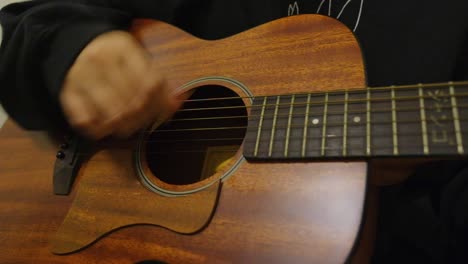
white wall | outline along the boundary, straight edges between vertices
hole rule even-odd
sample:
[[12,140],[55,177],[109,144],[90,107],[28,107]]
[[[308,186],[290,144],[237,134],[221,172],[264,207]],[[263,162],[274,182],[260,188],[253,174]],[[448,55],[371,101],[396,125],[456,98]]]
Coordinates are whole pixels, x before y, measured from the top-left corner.
[[[7,118],[7,116],[3,109],[2,108],[0,104],[0,128],[2,127]],[[1,8],[6,5],[15,2],[21,2],[18,0],[0,0],[0,8]],[[2,40],[2,30],[0,25],[0,44]],[[2,85],[1,83],[0,85]]]

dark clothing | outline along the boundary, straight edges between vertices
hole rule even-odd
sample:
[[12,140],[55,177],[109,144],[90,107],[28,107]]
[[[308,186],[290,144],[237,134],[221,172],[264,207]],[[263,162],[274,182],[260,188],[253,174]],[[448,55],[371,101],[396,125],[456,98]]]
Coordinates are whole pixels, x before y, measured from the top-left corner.
[[379,223],[374,260],[375,264],[412,264],[416,263],[433,264],[468,264],[468,161],[445,161],[437,162],[422,167],[411,177],[407,181],[397,185],[381,188],[379,215]]
[[[468,80],[468,0],[437,1],[433,0],[366,0],[268,0],[238,0],[234,1],[210,0],[48,0],[9,5],[0,12],[0,21],[4,28],[4,39],[0,53],[0,101],[11,117],[24,127],[30,129],[48,129],[56,125],[63,125],[64,121],[58,103],[58,97],[63,79],[68,69],[84,46],[100,33],[116,29],[127,29],[134,18],[154,18],[173,24],[201,38],[214,39],[225,37],[284,16],[307,13],[319,13],[338,18],[355,32],[363,48],[368,76],[368,85],[374,86]],[[448,179],[418,193],[427,204],[412,204],[414,197],[401,196],[397,199],[391,199],[390,215],[401,215],[406,212],[410,220],[417,208],[430,211],[434,219],[429,219],[436,227],[427,232],[438,234],[426,239],[440,240],[444,247],[437,248],[434,243],[427,247],[409,240],[407,236],[397,236],[388,233],[395,222],[385,219],[387,233],[379,237],[380,245],[393,245],[404,240],[400,245],[417,255],[426,257],[437,262],[463,252],[468,232],[462,223],[468,223],[468,216],[463,211],[467,204],[459,201],[468,201],[466,189],[457,189],[460,183],[466,185],[467,171],[460,169],[451,173]],[[405,250],[389,246],[387,250],[377,249],[376,262],[391,256],[394,264]],[[455,198],[444,198],[445,187],[450,189]],[[450,233],[439,227],[450,221]],[[440,250],[435,260],[429,249]],[[400,190],[411,190],[412,186],[403,184]],[[416,223],[409,223],[406,231],[411,231]],[[435,191],[439,196],[429,199]],[[415,252],[415,246],[422,252]],[[448,200],[454,203],[447,205]]]

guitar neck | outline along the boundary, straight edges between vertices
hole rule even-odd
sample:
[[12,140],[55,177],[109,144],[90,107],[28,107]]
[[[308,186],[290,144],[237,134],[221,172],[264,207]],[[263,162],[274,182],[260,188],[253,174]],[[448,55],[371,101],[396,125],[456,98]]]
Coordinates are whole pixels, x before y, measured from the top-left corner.
[[417,156],[453,156],[464,155],[468,148],[468,122],[464,117],[468,116],[468,82],[437,84],[382,87],[347,91],[259,97],[254,99],[244,144],[244,156],[249,159],[292,159],[315,158],[343,158]]

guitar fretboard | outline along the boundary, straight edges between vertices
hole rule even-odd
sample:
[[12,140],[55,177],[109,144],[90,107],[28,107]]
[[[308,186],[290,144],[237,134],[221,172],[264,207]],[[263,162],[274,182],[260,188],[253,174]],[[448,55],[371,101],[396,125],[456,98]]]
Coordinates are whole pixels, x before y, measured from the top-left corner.
[[464,155],[468,148],[468,121],[462,117],[468,117],[468,86],[453,83],[442,85],[423,85],[379,88],[338,92],[286,95],[259,97],[254,99],[244,144],[244,156],[248,159],[290,159],[323,158],[410,156],[449,156]]

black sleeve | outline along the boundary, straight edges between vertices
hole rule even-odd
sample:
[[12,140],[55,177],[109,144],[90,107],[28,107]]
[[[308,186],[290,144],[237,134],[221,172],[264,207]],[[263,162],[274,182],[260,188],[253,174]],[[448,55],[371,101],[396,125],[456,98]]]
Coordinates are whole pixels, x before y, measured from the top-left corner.
[[457,56],[457,62],[455,70],[454,79],[456,81],[468,81],[468,30],[465,35],[464,41],[462,45],[461,51]]
[[65,74],[81,50],[94,38],[98,35],[111,30],[127,28],[132,21],[132,14],[124,8],[117,6],[115,1],[110,0],[104,1],[95,0],[81,1],[43,1],[39,0],[9,5],[0,11],[0,22],[3,28],[3,40],[0,50],[0,102],[11,117],[25,129],[34,129],[51,130],[59,126],[65,127],[66,123],[58,101],[58,97]]

